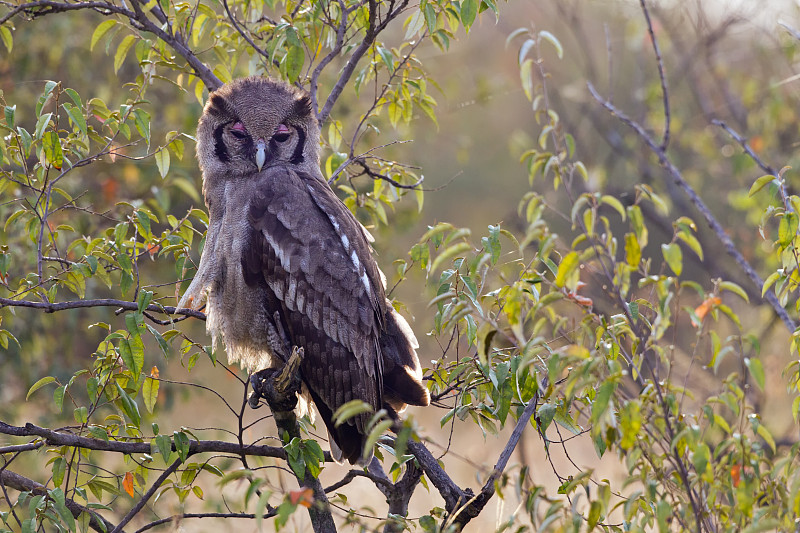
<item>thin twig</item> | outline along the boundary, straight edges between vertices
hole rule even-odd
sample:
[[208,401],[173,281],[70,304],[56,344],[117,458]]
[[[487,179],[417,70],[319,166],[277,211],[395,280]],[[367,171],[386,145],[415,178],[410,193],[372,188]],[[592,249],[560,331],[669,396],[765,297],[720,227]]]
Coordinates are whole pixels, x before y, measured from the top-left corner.
[[159,476],[147,492],[142,496],[128,513],[112,531],[111,533],[120,533],[123,527],[132,520],[167,479],[171,475],[176,471],[183,461],[181,458],[178,458]]
[[[136,311],[140,308],[137,303],[128,301],[113,299],[74,300],[70,301],[52,303],[48,302],[38,302],[26,300],[17,300],[5,298],[0,298],[0,308],[7,307],[25,307],[39,309],[49,313],[72,309],[96,307],[117,307],[125,310]],[[178,308],[170,306],[163,306],[154,304],[150,304],[143,310],[171,315],[177,315],[190,316],[202,320],[206,320],[206,315],[200,311],[184,308]]]
[[640,4],[644,15],[649,34],[656,58],[657,65],[661,86],[663,107],[665,116],[664,130],[662,142],[659,149],[666,151],[670,138],[670,106],[666,78],[662,58],[651,20],[649,12],[646,5],[646,0],[640,0]]

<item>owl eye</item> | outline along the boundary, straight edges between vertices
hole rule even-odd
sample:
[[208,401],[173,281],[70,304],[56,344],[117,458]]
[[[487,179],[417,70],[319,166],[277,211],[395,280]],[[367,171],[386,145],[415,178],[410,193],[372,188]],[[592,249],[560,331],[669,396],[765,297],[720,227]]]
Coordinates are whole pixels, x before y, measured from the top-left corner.
[[284,124],[280,124],[277,129],[276,133],[273,135],[273,139],[280,143],[284,142],[289,139],[290,135],[290,129]]
[[231,134],[235,137],[239,139],[246,139],[248,136],[247,130],[242,123],[237,121],[229,130]]

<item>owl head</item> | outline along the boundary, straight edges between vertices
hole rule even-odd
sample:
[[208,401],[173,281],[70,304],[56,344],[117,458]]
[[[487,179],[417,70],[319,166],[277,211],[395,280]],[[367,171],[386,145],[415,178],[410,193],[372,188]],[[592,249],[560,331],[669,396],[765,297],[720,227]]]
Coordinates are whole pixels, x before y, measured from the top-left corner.
[[204,178],[204,188],[209,186],[208,180],[246,177],[269,167],[279,165],[290,165],[313,170],[314,175],[318,173],[319,128],[308,93],[283,82],[256,76],[235,80],[211,93],[199,121],[197,136],[197,155]]

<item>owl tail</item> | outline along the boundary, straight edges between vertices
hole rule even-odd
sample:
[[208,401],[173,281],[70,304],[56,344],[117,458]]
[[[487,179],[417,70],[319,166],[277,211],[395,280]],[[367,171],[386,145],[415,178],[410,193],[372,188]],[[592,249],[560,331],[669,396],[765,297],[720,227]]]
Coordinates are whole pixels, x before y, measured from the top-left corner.
[[399,413],[403,411],[407,405],[426,406],[430,404],[430,395],[422,380],[422,372],[416,350],[419,346],[416,337],[406,321],[387,301],[388,312],[385,317],[385,328],[380,340],[381,351],[383,358],[383,399],[395,412]]
[[318,395],[309,389],[309,392],[318,412],[328,431],[331,456],[337,463],[342,464],[345,460],[354,465],[366,466],[371,461],[372,455],[371,449],[367,458],[361,457],[367,437],[360,432],[351,419],[336,427],[333,420],[333,413],[321,399]]

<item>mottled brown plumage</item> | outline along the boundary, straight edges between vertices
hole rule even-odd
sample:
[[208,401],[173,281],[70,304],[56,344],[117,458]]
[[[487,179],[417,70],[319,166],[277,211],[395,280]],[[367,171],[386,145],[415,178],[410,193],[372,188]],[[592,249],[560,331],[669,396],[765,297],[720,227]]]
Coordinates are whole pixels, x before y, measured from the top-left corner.
[[345,402],[359,398],[377,409],[386,408],[393,417],[408,404],[427,405],[430,397],[421,382],[421,371],[416,353],[417,341],[404,319],[393,309],[384,294],[384,281],[371,252],[367,233],[325,182],[319,170],[319,130],[307,93],[280,82],[254,77],[236,81],[211,94],[198,126],[198,157],[203,175],[203,190],[209,212],[209,230],[197,274],[178,305],[198,309],[207,298],[207,327],[213,338],[222,337],[229,359],[252,371],[277,366],[276,358],[286,354],[283,339],[305,350],[301,371],[305,392],[312,399],[329,432],[333,456],[354,463],[362,458],[367,415],[358,416],[337,428],[332,423],[332,413]]

